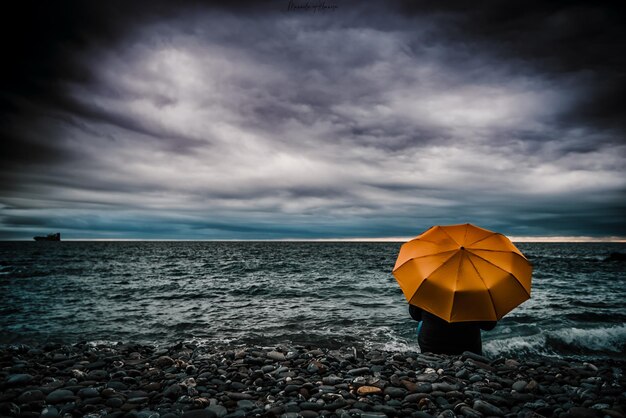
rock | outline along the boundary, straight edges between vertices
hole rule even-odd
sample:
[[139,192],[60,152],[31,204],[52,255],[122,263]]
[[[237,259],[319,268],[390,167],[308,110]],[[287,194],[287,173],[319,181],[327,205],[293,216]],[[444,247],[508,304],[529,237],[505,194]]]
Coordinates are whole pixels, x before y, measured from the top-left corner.
[[309,410],[301,410],[299,413],[300,417],[303,418],[317,418],[319,415],[319,413],[315,411]]
[[222,418],[227,415],[228,411],[227,410],[224,406],[220,405],[211,405],[205,408],[205,409],[214,413],[217,418]]
[[416,411],[411,414],[412,418],[434,418],[433,416],[423,411]]
[[54,407],[50,406],[43,409],[40,416],[42,418],[54,418],[59,417],[59,411]]
[[389,386],[384,389],[384,394],[389,396],[393,398],[404,398],[407,394],[407,390],[403,388]]
[[96,380],[98,381],[107,379],[109,377],[108,373],[104,370],[92,370],[88,372],[86,378],[90,380]]
[[255,403],[249,400],[240,400],[238,401],[237,402],[237,408],[247,411],[249,411],[255,408],[256,407]]
[[504,362],[504,364],[507,368],[516,369],[520,364],[519,362],[513,359],[506,359]]
[[467,351],[462,352],[462,357],[469,358],[474,359],[472,360],[478,361],[484,363],[490,363],[491,360],[481,355],[479,355],[475,353]]
[[322,382],[326,385],[335,385],[340,383],[343,382],[343,379],[333,374],[327,376],[322,379]]
[[97,389],[90,387],[86,388],[84,388],[80,390],[79,389],[78,395],[82,398],[91,398],[95,397],[100,396],[100,394]]
[[0,403],[0,416],[4,417],[6,416],[15,417],[19,416],[21,411],[20,410],[19,406],[11,402],[7,402],[5,403]]
[[517,392],[523,392],[528,384],[528,382],[524,380],[520,380],[513,383],[514,384],[510,387]]
[[351,376],[358,376],[368,374],[370,373],[370,371],[369,367],[360,367],[362,368],[357,368],[351,369],[347,371],[347,374]]
[[457,406],[455,409],[458,413],[463,415],[468,418],[482,418],[483,414],[475,410],[464,404],[461,404],[461,406]]
[[6,379],[6,384],[10,386],[15,386],[24,385],[29,383],[33,380],[33,376],[29,374],[12,374],[14,375],[9,375]]
[[475,400],[472,408],[477,411],[487,416],[504,416],[504,412],[499,408],[487,402],[480,400]]
[[383,393],[383,392],[380,388],[372,386],[362,386],[357,389],[357,394],[362,396],[369,395],[379,395]]
[[159,357],[158,357],[154,364],[161,368],[166,368],[172,366],[175,362],[171,357],[167,356],[161,356]]
[[230,399],[238,401],[239,400],[251,400],[255,398],[251,395],[245,393],[233,392],[226,392],[226,397],[227,395]]
[[57,389],[48,394],[46,398],[46,402],[50,404],[55,404],[59,403],[72,401],[76,399],[73,392],[67,390],[61,389]]
[[168,398],[172,399],[176,399],[182,394],[183,390],[181,386],[179,384],[175,383],[176,384],[173,384],[163,391],[163,395]]
[[17,399],[19,403],[23,404],[37,401],[44,400],[44,396],[42,391],[38,390],[33,390],[31,391],[27,391],[22,393]]
[[150,398],[146,397],[135,397],[127,399],[127,403],[130,404],[143,404],[148,402]]
[[270,359],[277,361],[286,361],[285,356],[283,353],[276,351],[269,351],[266,356]]
[[573,418],[596,418],[600,416],[600,411],[594,409],[582,407],[573,407],[569,409],[568,414]]
[[105,403],[105,405],[110,407],[113,408],[120,408],[124,403],[123,399],[122,399],[118,397],[111,397],[113,398],[109,398]]
[[217,417],[216,413],[210,410],[206,409],[202,409],[198,410],[192,410],[186,411],[182,414],[182,418],[217,418]]

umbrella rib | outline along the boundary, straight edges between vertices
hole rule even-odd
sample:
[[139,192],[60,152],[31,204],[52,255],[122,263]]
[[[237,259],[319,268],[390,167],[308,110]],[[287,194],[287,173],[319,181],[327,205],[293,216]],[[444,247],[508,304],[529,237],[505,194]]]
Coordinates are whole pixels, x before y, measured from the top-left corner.
[[527,261],[529,260],[523,255],[514,251],[508,250],[499,250],[487,249],[477,248],[479,249],[470,248],[469,250],[483,251],[496,252],[508,253],[512,253],[516,255],[521,257]]
[[526,289],[512,273],[507,271],[481,256],[473,253],[472,251],[471,253],[472,255],[479,258],[495,267],[500,270],[506,273],[510,276],[514,278],[514,280],[524,291],[528,296],[530,299],[530,294]]
[[[432,276],[434,274],[440,269],[448,263],[456,254],[457,253],[455,253],[443,262],[434,270],[426,277],[424,279],[422,282],[422,283]],[[421,286],[421,284],[420,284],[413,294],[414,295],[412,296],[413,298]]]
[[496,318],[497,320],[498,316],[495,305],[495,302],[489,288],[485,282],[482,276],[479,271],[476,267],[471,259],[471,257],[468,257],[468,259],[472,265],[472,266],[478,275],[486,289],[489,295],[490,299],[491,300],[493,309]]
[[479,242],[484,240],[494,235],[499,234],[495,232],[493,232],[488,235],[480,239],[466,245],[466,247],[468,247]]
[[410,261],[416,259],[437,255],[444,254],[448,252],[457,251],[456,249],[451,249],[453,250],[449,250],[435,253],[421,256],[416,257],[412,257],[408,259],[399,266],[398,267],[393,269],[394,272]]
[[452,237],[447,232],[447,231],[440,226],[439,228],[455,243],[460,246],[462,245],[460,244]]

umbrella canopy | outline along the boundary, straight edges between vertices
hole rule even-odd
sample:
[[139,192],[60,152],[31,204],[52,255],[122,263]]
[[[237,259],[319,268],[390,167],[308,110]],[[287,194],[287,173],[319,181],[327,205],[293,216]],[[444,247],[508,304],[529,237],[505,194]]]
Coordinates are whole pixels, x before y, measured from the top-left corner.
[[532,266],[523,254],[503,235],[468,224],[460,225],[434,226],[415,238],[402,245],[394,268],[393,273],[409,303],[419,307],[449,322],[478,321],[497,321],[522,302],[530,298]]

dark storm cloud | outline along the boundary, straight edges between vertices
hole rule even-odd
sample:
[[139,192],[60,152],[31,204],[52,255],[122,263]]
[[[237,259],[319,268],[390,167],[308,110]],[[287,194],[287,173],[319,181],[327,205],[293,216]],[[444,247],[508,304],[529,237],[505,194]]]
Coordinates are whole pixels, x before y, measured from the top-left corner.
[[516,235],[624,235],[625,188],[623,8],[606,4],[578,2],[493,2],[479,6],[465,2],[338,2],[335,12],[286,11],[288,2],[237,2],[235,6],[200,2],[113,2],[16,3],[3,13],[2,46],[12,65],[2,67],[0,106],[0,229],[3,238],[26,237],[42,229],[57,229],[77,238],[263,238],[407,236],[438,223],[473,222]]

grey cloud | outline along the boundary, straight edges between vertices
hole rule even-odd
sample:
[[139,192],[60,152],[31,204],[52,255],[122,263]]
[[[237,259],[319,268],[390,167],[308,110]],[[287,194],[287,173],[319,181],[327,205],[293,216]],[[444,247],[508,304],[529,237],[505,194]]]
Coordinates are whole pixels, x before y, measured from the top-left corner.
[[[90,5],[69,2],[65,28],[59,29],[37,18],[28,23],[34,34],[9,50],[16,61],[15,82],[1,97],[2,133],[0,179],[0,228],[4,237],[26,237],[39,228],[58,228],[77,237],[271,238],[411,235],[417,226],[472,221],[510,233],[612,235],[624,232],[624,219],[615,215],[625,200],[623,108],[618,101],[621,81],[614,37],[622,33],[608,7],[579,4],[552,7],[539,3],[514,4],[512,14],[496,4],[484,9],[455,2],[373,3],[341,2],[339,10],[330,14],[287,13],[282,2],[225,6],[187,2],[176,7],[164,3],[148,10],[145,4]],[[45,41],[28,55],[23,50],[45,35]],[[580,21],[586,10],[593,19]]]

